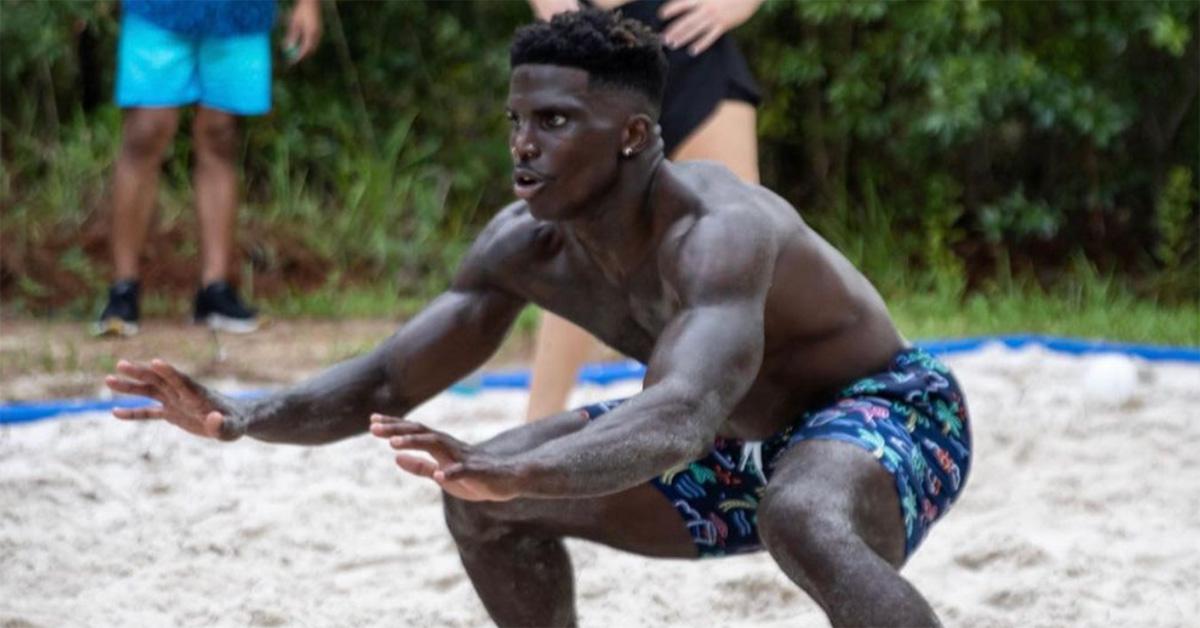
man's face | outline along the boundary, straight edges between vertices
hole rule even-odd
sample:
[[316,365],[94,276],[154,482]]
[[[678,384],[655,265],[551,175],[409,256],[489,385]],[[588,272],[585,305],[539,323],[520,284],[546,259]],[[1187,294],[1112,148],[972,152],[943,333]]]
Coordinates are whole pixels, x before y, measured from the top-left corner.
[[576,68],[528,63],[514,69],[511,76],[507,112],[511,125],[509,148],[514,161],[513,188],[516,195],[526,201],[534,217],[545,220],[563,220],[579,217],[598,199],[608,193],[616,181],[624,124],[629,116],[629,105],[613,90],[589,89],[588,72]]

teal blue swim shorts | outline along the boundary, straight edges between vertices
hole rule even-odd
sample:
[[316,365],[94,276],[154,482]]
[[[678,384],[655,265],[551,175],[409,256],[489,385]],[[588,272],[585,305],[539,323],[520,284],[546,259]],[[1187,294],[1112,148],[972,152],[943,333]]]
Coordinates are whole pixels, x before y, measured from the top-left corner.
[[116,86],[116,102],[121,108],[142,107],[173,107],[196,104],[238,115],[260,115],[269,111],[271,104],[271,56],[269,31],[223,36],[188,35],[165,29],[132,15],[125,15],[122,20],[119,44]]

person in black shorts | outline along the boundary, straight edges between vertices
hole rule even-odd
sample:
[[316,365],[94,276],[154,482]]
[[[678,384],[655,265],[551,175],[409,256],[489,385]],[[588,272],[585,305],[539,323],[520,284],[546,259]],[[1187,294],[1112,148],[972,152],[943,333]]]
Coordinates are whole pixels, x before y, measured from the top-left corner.
[[[666,155],[674,161],[711,160],[722,163],[744,181],[759,183],[756,134],[756,107],[761,99],[760,91],[739,48],[727,32],[747,20],[757,9],[761,0],[529,0],[538,18],[546,21],[554,14],[590,6],[619,11],[623,17],[636,19],[660,34],[666,45],[668,68],[659,122]],[[589,334],[552,313],[544,312],[536,341],[527,419],[532,420],[563,410],[581,365],[597,345]]]

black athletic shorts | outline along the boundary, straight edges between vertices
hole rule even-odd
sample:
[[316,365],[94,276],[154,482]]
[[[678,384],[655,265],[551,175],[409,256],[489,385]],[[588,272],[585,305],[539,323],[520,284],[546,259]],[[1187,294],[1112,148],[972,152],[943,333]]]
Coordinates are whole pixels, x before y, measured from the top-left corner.
[[[761,100],[760,90],[741,52],[732,38],[727,34],[698,56],[691,56],[686,47],[679,49],[667,49],[668,70],[660,119],[665,150],[668,156],[713,113],[721,100],[737,100],[757,106]],[[662,32],[666,24],[658,15],[665,0],[635,0],[616,9],[624,16],[635,19],[650,26],[655,32]]]

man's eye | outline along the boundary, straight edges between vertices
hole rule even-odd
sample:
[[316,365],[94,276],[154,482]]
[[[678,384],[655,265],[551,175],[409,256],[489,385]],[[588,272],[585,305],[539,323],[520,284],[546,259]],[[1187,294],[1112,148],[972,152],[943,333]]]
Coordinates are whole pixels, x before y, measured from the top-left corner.
[[552,114],[547,120],[547,125],[552,128],[562,127],[567,121],[566,115],[558,114]]
[[509,112],[506,116],[508,121],[511,125],[516,126],[519,122],[518,116],[514,113]]

